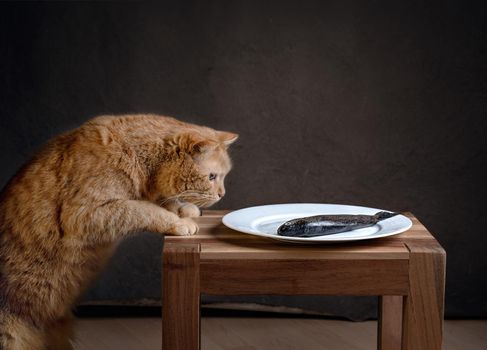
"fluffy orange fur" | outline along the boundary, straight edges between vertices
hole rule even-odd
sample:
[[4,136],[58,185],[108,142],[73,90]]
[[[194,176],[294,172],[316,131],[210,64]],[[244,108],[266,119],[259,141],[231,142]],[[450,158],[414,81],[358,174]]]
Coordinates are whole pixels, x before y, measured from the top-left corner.
[[0,349],[71,349],[72,321],[71,308],[110,256],[117,240],[129,234],[144,231],[177,235],[193,235],[199,230],[190,217],[201,215],[199,207],[211,206],[225,194],[224,179],[232,166],[226,148],[237,139],[237,135],[183,122],[167,117],[152,115],[133,115],[120,117],[106,116],[97,117],[78,128],[59,136],[51,141],[11,179],[0,195]]

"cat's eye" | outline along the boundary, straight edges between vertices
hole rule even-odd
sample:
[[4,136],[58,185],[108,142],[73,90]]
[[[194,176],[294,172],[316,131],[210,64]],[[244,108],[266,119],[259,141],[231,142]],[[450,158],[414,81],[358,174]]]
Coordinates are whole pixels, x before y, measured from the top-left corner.
[[212,181],[216,179],[217,175],[213,173],[210,173],[209,176],[209,180]]

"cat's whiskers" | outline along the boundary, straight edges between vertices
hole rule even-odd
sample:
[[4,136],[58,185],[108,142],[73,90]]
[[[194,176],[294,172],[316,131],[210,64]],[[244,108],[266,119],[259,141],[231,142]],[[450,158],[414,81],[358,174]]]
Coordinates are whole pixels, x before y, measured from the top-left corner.
[[204,191],[194,190],[187,190],[182,192],[165,198],[158,202],[160,206],[161,206],[172,200],[193,200],[196,205],[201,204],[205,204],[211,201],[216,200],[215,196],[211,195]]
[[197,192],[192,190],[191,190],[187,190],[182,192],[171,196],[163,198],[160,202],[160,203],[164,203],[170,200],[179,198],[180,197],[183,195],[190,193]]
[[181,196],[182,199],[187,200],[191,200],[192,203],[198,206],[205,206],[209,204],[217,201],[218,199],[216,196],[209,194],[205,192],[196,191],[192,193],[186,193]]
[[184,200],[192,203],[196,205],[204,204],[209,202],[216,201],[216,198],[211,196],[197,196],[195,197],[187,197],[183,198]]
[[219,200],[213,196],[209,196],[205,198],[200,198],[195,200],[194,203],[195,205],[200,206],[205,206],[211,204]]

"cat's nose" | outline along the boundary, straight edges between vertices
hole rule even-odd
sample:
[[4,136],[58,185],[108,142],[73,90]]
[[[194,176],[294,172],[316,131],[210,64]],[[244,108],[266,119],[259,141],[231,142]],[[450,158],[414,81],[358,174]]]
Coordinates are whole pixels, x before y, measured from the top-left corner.
[[225,191],[224,189],[220,189],[218,192],[219,199],[220,198],[221,198],[225,195]]

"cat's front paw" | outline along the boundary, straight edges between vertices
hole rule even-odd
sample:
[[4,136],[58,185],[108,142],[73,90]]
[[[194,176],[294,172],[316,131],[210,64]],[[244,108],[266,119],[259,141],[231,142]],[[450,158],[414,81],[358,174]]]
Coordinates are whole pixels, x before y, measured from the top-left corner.
[[167,233],[169,234],[182,236],[193,235],[197,233],[199,229],[197,225],[192,219],[188,218],[182,218],[178,220],[172,225]]
[[187,217],[198,217],[202,214],[201,213],[200,209],[194,204],[190,203],[185,203],[180,207],[178,211],[178,215],[182,218]]

